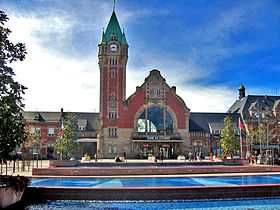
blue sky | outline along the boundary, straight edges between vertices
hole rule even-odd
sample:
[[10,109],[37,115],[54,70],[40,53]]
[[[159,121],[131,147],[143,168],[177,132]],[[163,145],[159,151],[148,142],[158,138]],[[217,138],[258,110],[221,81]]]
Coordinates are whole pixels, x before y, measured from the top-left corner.
[[[117,0],[116,11],[120,24],[124,28],[129,45],[129,60],[127,70],[127,96],[134,92],[136,85],[141,84],[151,69],[155,68],[159,69],[170,85],[176,85],[178,93],[185,101],[191,111],[225,111],[237,99],[237,89],[241,82],[244,83],[249,94],[280,94],[279,82],[280,78],[280,0],[274,0],[234,0],[175,0]],[[58,111],[62,106],[68,111],[99,111],[99,73],[96,52],[102,29],[107,23],[112,12],[112,0],[69,0],[65,1],[57,0],[0,0],[0,7],[10,16],[9,27],[13,30],[12,39],[26,43],[29,54],[25,62],[14,65],[18,79],[29,88],[26,95],[26,110],[45,110]]]

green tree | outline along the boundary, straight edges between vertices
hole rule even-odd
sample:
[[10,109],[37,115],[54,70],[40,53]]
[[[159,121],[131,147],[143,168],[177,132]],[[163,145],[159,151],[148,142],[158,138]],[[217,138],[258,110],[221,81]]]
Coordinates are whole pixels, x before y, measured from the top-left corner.
[[22,97],[26,88],[14,80],[15,74],[13,70],[9,65],[13,62],[17,61],[21,61],[25,59],[26,52],[25,45],[21,43],[14,44],[8,40],[11,30],[5,27],[5,23],[8,21],[8,17],[4,12],[0,10],[0,161],[5,163],[7,160],[11,159],[12,152],[26,139],[26,135],[24,127],[23,116],[23,111],[24,105],[22,101],[23,99]]
[[61,161],[63,159],[66,159],[70,157],[75,149],[77,148],[77,144],[75,141],[76,137],[72,120],[66,119],[65,119],[63,123],[63,127],[61,130],[60,134],[56,140],[55,145],[55,150],[59,153]]
[[33,150],[33,152],[39,152],[39,151],[41,144],[40,132],[36,131],[34,132],[36,133],[31,134],[31,139],[30,146]]
[[257,126],[252,123],[252,124],[248,126],[247,141],[251,146],[251,149],[253,144],[257,145],[264,144],[266,139],[266,128],[265,124],[261,123],[260,122]]
[[231,156],[231,158],[238,149],[239,151],[240,145],[239,140],[237,136],[235,134],[232,119],[230,116],[227,116],[224,120],[224,128],[222,129],[221,136],[221,146],[223,150],[223,156]]

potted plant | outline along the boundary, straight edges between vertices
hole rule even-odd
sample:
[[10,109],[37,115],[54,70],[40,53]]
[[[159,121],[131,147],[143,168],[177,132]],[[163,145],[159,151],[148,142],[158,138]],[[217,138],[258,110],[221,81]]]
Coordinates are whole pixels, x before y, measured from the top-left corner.
[[24,191],[26,188],[29,182],[29,179],[25,177],[21,176],[1,176],[0,185],[0,208],[4,208],[19,201],[20,201]]

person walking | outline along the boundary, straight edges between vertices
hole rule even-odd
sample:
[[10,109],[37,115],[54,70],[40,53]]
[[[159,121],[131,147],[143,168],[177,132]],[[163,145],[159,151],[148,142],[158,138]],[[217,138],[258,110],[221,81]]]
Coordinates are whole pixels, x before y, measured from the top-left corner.
[[126,152],[124,150],[123,154],[123,158],[125,161],[126,163],[127,161],[126,156]]

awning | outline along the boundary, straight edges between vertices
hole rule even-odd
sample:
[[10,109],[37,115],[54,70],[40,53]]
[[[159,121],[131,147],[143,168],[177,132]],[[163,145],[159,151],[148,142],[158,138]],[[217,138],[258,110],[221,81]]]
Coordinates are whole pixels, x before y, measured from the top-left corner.
[[161,139],[157,140],[152,140],[142,139],[138,139],[136,140],[132,140],[132,142],[138,142],[153,143],[182,143],[185,141],[183,140],[159,140]]
[[98,139],[96,138],[83,138],[79,139],[75,142],[82,143],[97,143],[98,141]]

